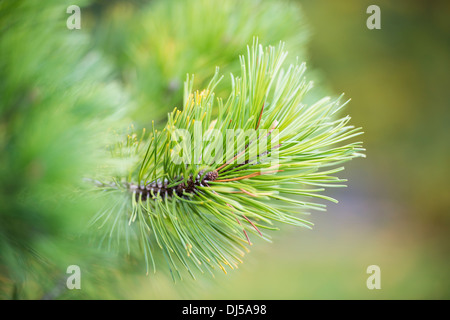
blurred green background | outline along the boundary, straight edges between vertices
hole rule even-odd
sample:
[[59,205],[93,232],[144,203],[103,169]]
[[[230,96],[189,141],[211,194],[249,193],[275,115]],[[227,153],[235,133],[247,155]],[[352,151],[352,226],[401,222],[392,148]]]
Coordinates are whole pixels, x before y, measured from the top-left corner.
[[[194,1],[197,10],[180,1],[169,9],[160,1],[99,1],[82,8],[83,30],[92,36],[91,49],[101,52],[111,66],[114,76],[136,103],[129,113],[137,126],[147,126],[152,119],[163,122],[165,114],[181,101],[182,85],[186,72],[196,73],[196,86],[201,87],[218,64],[224,73],[235,72],[238,65],[232,63],[256,34],[264,44],[276,44],[281,40],[286,41],[291,55],[307,61],[310,72],[322,91],[335,96],[343,92],[351,100],[345,111],[353,117],[352,124],[364,127],[363,138],[367,158],[349,162],[341,176],[349,179],[348,188],[329,191],[340,203],[329,204],[327,213],[313,213],[309,219],[316,224],[312,231],[281,226],[282,231],[273,233],[273,244],[256,240],[242,267],[225,275],[217,272],[216,278],[202,277],[195,281],[188,279],[176,284],[163,272],[148,276],[138,271],[125,269],[114,274],[114,284],[99,281],[90,285],[97,291],[96,298],[157,299],[450,299],[450,190],[447,181],[450,176],[450,108],[450,19],[450,1],[333,1],[329,0],[265,1],[217,1],[214,6],[208,1]],[[368,30],[366,8],[373,3],[381,7],[381,30]],[[381,269],[381,290],[369,290],[366,286],[368,265],[378,265]],[[162,25],[168,16],[178,23]],[[207,14],[222,9],[222,15]]]

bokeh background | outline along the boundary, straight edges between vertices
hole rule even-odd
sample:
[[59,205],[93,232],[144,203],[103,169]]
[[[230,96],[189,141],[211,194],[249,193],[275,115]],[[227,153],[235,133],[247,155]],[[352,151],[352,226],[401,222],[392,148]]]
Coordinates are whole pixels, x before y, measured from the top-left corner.
[[[281,39],[286,42],[291,55],[307,61],[311,76],[318,85],[317,94],[338,95],[343,92],[351,100],[345,112],[351,115],[353,124],[364,128],[363,140],[367,158],[350,161],[341,175],[349,180],[347,188],[332,190],[331,195],[339,200],[339,204],[329,204],[327,213],[312,213],[310,220],[316,224],[312,231],[282,226],[282,231],[273,234],[273,243],[256,242],[242,267],[225,275],[217,273],[216,278],[202,277],[195,281],[188,279],[176,284],[163,272],[148,276],[130,269],[115,271],[112,283],[97,282],[92,285],[95,298],[158,299],[450,299],[450,189],[447,182],[450,177],[450,88],[450,3],[446,1],[360,1],[303,0],[291,1],[192,1],[190,5],[182,1],[105,1],[97,0],[82,8],[83,31],[91,35],[90,48],[103,54],[113,70],[113,77],[121,83],[135,103],[128,114],[137,126],[146,126],[153,119],[163,123],[165,114],[180,101],[185,72],[195,73],[198,86],[206,81],[216,65],[223,66],[224,73],[236,71],[235,57],[246,50],[241,44],[250,43],[256,34],[264,44],[277,44]],[[366,8],[373,3],[381,7],[381,30],[368,30]],[[368,265],[378,265],[381,270],[381,290],[369,290],[366,286]],[[171,17],[172,24],[162,23]]]

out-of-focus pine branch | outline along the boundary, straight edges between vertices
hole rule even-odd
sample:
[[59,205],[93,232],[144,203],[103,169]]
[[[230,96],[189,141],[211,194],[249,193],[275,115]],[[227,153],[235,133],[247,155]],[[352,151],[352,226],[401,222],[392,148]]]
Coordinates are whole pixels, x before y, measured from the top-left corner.
[[122,121],[126,121],[124,106],[128,103],[126,96],[116,82],[110,80],[111,71],[99,53],[90,51],[90,37],[82,31],[73,32],[66,27],[68,1],[50,1],[44,3],[32,1],[0,1],[0,115],[0,298],[38,298],[46,294],[65,273],[68,265],[73,264],[83,265],[85,261],[96,261],[86,248],[85,241],[77,237],[85,228],[88,219],[97,206],[89,203],[77,191],[82,185],[82,177],[104,162],[98,151],[107,143],[108,130],[112,126],[121,126]]
[[[220,66],[223,74],[228,77],[230,73],[237,74],[241,68],[235,55],[245,53],[245,47],[256,36],[267,45],[276,45],[281,41],[286,42],[288,50],[298,55],[303,62],[306,58],[306,44],[310,34],[299,4],[287,1],[231,0],[157,0],[138,4],[125,1],[120,1],[106,4],[100,11],[96,6],[92,10],[93,15],[90,20],[97,44],[114,62],[126,88],[138,99],[137,107],[132,115],[133,121],[141,127],[149,127],[154,120],[159,128],[163,125],[168,112],[182,103],[184,75],[195,73],[197,84],[201,87],[206,87],[214,72],[213,66]],[[225,81],[216,88],[216,95],[225,98],[230,90],[230,83]]]

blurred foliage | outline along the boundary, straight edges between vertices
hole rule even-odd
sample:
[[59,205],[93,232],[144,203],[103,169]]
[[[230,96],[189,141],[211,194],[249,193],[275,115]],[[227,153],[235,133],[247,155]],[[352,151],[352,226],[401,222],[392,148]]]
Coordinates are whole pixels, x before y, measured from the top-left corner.
[[142,1],[98,1],[91,8],[86,20],[94,35],[97,46],[102,49],[113,62],[124,85],[137,100],[138,106],[132,115],[133,120],[139,125],[148,127],[152,120],[165,122],[167,114],[182,103],[183,84],[187,74],[195,74],[195,88],[205,88],[218,65],[221,69],[221,73],[227,77],[219,86],[215,93],[224,98],[230,89],[228,78],[230,73],[239,74],[240,68],[237,56],[246,52],[246,46],[252,43],[253,36],[257,36],[263,45],[278,45],[280,41],[286,42],[291,61],[297,56],[303,61],[306,55],[305,48],[309,33],[298,5],[284,1],[260,0],[239,1],[235,0],[222,1],[216,0],[176,0],[168,1],[155,0],[146,2]]
[[[98,151],[106,145],[108,128],[114,125],[120,127],[126,118],[123,108],[126,103],[126,95],[111,77],[109,68],[101,59],[100,55],[89,49],[89,37],[82,32],[72,33],[66,27],[66,9],[70,2],[50,1],[44,6],[36,2],[24,1],[1,1],[0,6],[0,98],[0,297],[37,298],[58,282],[72,260],[82,264],[83,259],[95,261],[93,251],[83,250],[85,241],[78,236],[85,228],[87,221],[97,209],[95,204],[86,202],[85,198],[76,191],[80,189],[83,176],[93,171],[103,161]],[[38,290],[29,290],[35,286]]]

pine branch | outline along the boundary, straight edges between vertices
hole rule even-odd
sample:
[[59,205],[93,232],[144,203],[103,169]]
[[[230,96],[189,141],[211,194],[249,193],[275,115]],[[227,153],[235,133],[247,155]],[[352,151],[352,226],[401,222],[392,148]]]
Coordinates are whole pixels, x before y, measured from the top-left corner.
[[143,133],[140,139],[132,132],[124,142],[119,142],[110,148],[114,157],[127,167],[127,171],[103,177],[97,185],[102,194],[111,198],[111,204],[92,221],[105,229],[110,240],[117,237],[117,243],[126,242],[128,252],[135,242],[144,253],[148,272],[151,264],[155,268],[155,247],[162,251],[172,275],[181,277],[180,267],[186,269],[194,277],[194,268],[203,273],[219,268],[226,272],[225,266],[235,269],[240,264],[253,235],[269,240],[266,231],[278,229],[274,224],[279,222],[309,228],[313,225],[302,217],[310,210],[324,210],[325,206],[310,199],[335,200],[322,194],[324,187],[340,187],[344,181],[334,175],[342,170],[341,164],[356,157],[363,156],[361,142],[347,142],[362,133],[359,128],[348,125],[350,117],[337,118],[337,114],[345,104],[325,98],[311,105],[303,104],[303,98],[313,85],[304,78],[305,64],[297,64],[282,68],[287,54],[282,46],[264,48],[255,41],[252,48],[248,48],[247,57],[240,57],[241,77],[231,76],[232,90],[226,102],[215,98],[214,90],[221,79],[217,70],[206,90],[193,92],[193,79],[188,77],[185,86],[184,107],[169,114],[167,124],[161,132],[154,128],[147,134]]

